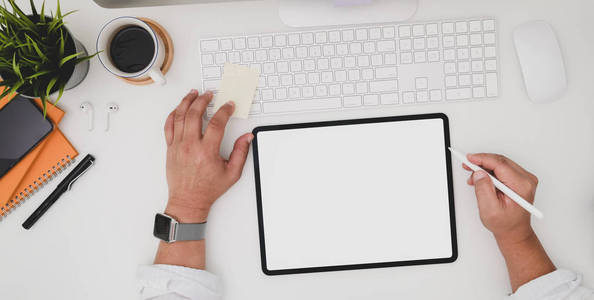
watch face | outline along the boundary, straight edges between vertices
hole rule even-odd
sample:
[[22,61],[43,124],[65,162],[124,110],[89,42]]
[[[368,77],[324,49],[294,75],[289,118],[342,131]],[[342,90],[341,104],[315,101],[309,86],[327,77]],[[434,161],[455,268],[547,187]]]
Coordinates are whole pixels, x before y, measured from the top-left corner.
[[171,219],[166,216],[159,214],[155,214],[154,236],[162,240],[169,242],[170,240]]

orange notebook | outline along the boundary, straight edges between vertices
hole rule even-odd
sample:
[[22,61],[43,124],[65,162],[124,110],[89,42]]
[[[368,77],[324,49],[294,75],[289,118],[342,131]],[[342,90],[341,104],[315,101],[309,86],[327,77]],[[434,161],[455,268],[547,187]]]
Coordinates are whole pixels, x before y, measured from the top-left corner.
[[[71,162],[78,153],[57,127],[65,112],[52,105],[47,105],[47,114],[54,124],[54,130],[40,143],[30,152],[14,167],[0,179],[0,218],[5,216],[25,199],[29,197],[38,189],[50,180],[58,173],[71,164]],[[4,106],[12,96],[0,100],[0,107]],[[36,100],[37,105],[41,105],[41,100]]]

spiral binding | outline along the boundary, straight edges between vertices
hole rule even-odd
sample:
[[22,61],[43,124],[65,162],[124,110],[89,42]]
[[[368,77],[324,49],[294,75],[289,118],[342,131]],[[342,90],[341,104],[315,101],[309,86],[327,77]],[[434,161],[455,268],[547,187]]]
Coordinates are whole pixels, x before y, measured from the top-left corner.
[[0,221],[1,221],[16,208],[20,206],[23,202],[27,200],[37,192],[41,188],[47,184],[63,172],[68,167],[75,162],[75,158],[73,158],[69,155],[67,155],[46,171],[39,175],[38,179],[33,181],[34,182],[23,190],[17,193],[0,208]]

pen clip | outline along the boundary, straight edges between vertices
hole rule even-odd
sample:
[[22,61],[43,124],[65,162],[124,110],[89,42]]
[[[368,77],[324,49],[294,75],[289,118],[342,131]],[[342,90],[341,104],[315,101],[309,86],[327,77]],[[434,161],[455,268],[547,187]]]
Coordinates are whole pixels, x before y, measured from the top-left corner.
[[68,184],[67,190],[70,191],[71,189],[72,184],[78,180],[81,176],[87,172],[94,163],[94,161],[90,161],[90,165],[84,170],[75,178]]

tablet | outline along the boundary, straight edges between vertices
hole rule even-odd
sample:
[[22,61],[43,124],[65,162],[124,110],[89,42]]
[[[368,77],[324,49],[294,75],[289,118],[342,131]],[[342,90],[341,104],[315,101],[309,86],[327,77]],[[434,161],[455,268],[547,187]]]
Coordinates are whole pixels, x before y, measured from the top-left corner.
[[419,115],[256,127],[253,148],[262,271],[268,275],[274,275],[454,262],[457,257],[456,230],[452,181],[448,118],[443,114]]

